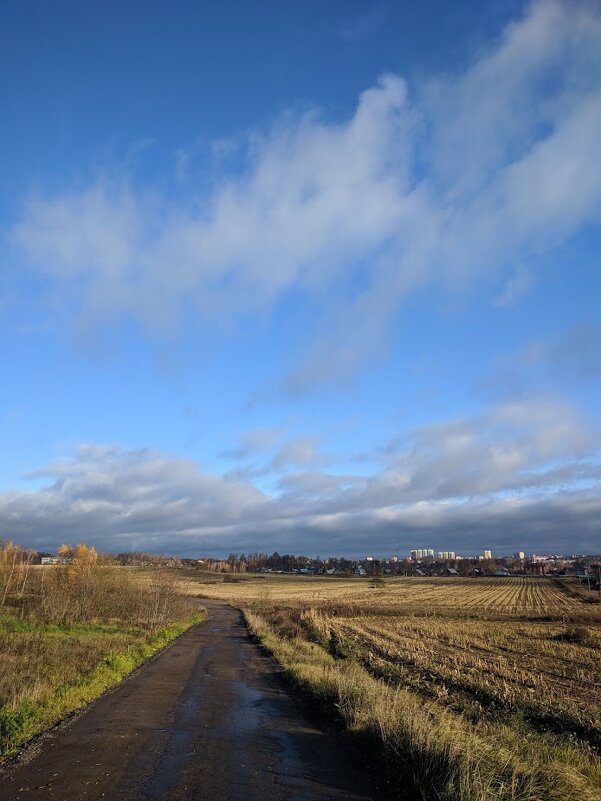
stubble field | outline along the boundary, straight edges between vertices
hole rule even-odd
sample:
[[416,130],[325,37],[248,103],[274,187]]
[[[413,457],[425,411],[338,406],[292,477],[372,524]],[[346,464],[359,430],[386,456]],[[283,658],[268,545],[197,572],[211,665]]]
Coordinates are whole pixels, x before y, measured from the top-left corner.
[[375,583],[367,578],[314,577],[271,574],[257,576],[237,575],[200,574],[197,578],[192,571],[182,585],[189,592],[198,584],[198,591],[208,597],[247,603],[259,601],[274,604],[355,609],[365,608],[369,613],[376,607],[395,614],[416,614],[439,615],[449,612],[463,616],[483,615],[558,619],[564,621],[599,621],[599,605],[584,603],[582,598],[569,591],[569,585],[558,580],[534,577],[472,578],[389,578]]
[[189,592],[228,601],[244,609],[250,629],[276,657],[287,676],[318,704],[322,712],[336,717],[341,725],[373,745],[395,791],[402,797],[475,801],[565,801],[569,799],[601,799],[601,607],[593,596],[579,595],[567,584],[547,578],[400,578],[374,582],[367,579],[281,576],[226,578],[208,576],[183,582]]

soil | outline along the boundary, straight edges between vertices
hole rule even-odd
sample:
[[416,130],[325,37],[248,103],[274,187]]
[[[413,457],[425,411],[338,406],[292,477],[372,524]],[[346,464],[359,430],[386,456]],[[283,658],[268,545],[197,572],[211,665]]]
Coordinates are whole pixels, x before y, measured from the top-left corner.
[[0,801],[198,801],[367,801],[377,796],[375,781],[363,766],[354,763],[353,753],[345,739],[317,724],[283,682],[272,659],[251,640],[238,610],[207,601],[209,619],[188,631],[171,646],[67,724],[45,734],[0,775]]

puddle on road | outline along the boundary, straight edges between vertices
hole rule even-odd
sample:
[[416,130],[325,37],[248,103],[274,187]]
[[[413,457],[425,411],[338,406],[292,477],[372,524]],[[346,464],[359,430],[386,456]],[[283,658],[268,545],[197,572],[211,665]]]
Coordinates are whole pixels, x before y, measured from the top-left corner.
[[231,681],[235,703],[228,720],[228,732],[235,738],[249,738],[255,748],[260,744],[273,760],[272,768],[275,772],[284,776],[310,778],[313,771],[302,755],[301,751],[295,742],[295,738],[321,736],[320,732],[294,723],[286,717],[265,691],[258,690],[241,681]]
[[200,653],[184,690],[178,701],[176,718],[172,726],[157,729],[157,733],[168,733],[168,740],[157,761],[151,777],[143,789],[143,798],[147,801],[158,801],[177,786],[182,768],[198,754],[192,746],[193,735],[197,729],[204,698],[208,685],[203,679],[204,667],[200,660],[206,658],[211,649],[209,647]]

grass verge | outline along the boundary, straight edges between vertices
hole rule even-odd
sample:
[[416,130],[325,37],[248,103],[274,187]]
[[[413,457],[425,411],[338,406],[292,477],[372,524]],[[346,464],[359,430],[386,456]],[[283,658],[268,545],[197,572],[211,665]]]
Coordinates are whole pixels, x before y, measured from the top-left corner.
[[5,701],[0,709],[0,760],[16,753],[25,742],[58,722],[71,712],[80,709],[96,699],[194,625],[203,621],[207,616],[204,611],[150,633],[135,627],[127,628],[99,623],[75,624],[68,626],[29,624],[19,621],[4,620],[0,637],[4,636],[7,647],[2,649],[7,671],[20,670],[23,687],[20,693],[13,692],[12,698],[5,692]]

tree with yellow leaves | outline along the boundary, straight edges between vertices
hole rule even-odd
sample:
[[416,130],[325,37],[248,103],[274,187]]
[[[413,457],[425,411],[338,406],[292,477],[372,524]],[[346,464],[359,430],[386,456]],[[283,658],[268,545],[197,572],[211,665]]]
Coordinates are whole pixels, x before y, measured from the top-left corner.
[[101,593],[101,578],[98,572],[98,554],[95,548],[80,543],[74,546],[63,544],[57,549],[58,564],[51,569],[44,581],[43,604],[49,617],[60,622],[89,619],[97,605],[98,597]]

